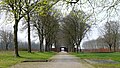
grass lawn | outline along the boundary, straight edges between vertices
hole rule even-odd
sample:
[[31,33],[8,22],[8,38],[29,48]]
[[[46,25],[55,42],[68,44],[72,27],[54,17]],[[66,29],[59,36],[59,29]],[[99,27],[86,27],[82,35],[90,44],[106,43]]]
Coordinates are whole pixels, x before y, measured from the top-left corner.
[[[111,60],[109,59],[120,62],[120,53],[118,52],[114,52],[116,53],[71,53],[71,54],[81,58],[82,59],[102,59]],[[93,65],[97,68],[120,68],[120,64],[95,64]]]
[[25,51],[20,51],[19,53],[21,57],[19,58],[15,58],[14,56],[14,52],[12,51],[0,51],[0,68],[5,68],[10,67],[10,66],[15,64],[18,63],[19,63],[24,60],[31,59],[40,59],[38,60],[43,59],[48,59],[57,53],[54,52],[43,52],[45,53],[35,52],[29,53]]

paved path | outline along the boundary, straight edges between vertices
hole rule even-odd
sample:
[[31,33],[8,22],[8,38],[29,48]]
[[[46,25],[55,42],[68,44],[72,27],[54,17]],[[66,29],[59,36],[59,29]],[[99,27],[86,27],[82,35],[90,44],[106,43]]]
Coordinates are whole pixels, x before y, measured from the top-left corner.
[[59,55],[56,55],[50,59],[54,59],[50,62],[27,62],[21,63],[11,67],[12,68],[94,68],[92,66],[82,61],[78,58],[68,54],[69,53],[64,52],[60,52],[60,53],[57,54]]

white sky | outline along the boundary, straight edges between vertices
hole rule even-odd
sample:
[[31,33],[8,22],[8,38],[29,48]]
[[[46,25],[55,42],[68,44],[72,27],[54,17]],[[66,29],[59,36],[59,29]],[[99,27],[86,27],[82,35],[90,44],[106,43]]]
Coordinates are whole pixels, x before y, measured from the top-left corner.
[[[91,29],[90,34],[89,32],[86,38],[85,37],[83,41],[95,39],[99,37],[100,36],[99,31],[98,32],[99,27],[103,26],[103,24],[109,19],[106,18],[107,14],[106,16],[106,11],[103,11],[100,13],[97,11],[103,9],[99,7],[98,9],[98,7],[94,10],[96,18],[95,20],[93,15],[93,19],[92,22],[94,22],[98,25],[93,26]],[[63,5],[62,1],[61,3],[60,1],[58,5],[57,3],[57,9],[62,10],[60,11],[64,14],[62,15],[65,16],[70,12],[71,9],[72,11],[72,6],[70,5],[65,4],[67,5]],[[91,14],[92,12],[92,8],[91,8],[89,3],[85,3],[87,4],[84,4],[80,6],[81,5],[76,5],[77,9],[83,10],[85,12]],[[10,26],[5,26],[7,24],[3,23],[5,19],[5,13],[0,13],[0,28],[4,26],[7,27],[7,29],[13,29],[11,24],[9,23],[8,25]],[[18,33],[19,39],[21,39],[23,41],[27,41],[27,30],[25,31],[20,31],[19,29]],[[120,15],[117,16],[115,15],[114,17],[115,12],[116,11],[112,12],[111,11],[111,15],[114,15],[112,16],[111,16],[110,20],[119,20],[120,18],[119,16],[120,16]],[[33,37],[30,39],[35,40],[38,38],[33,38],[34,34],[34,32],[31,32],[32,36]],[[20,23],[19,28],[23,27],[22,26],[20,21],[19,25]],[[80,1],[84,2],[87,0],[82,0]],[[119,8],[120,10],[120,7],[118,7]]]
[[[63,17],[69,14],[69,13],[72,9],[73,6],[69,4],[66,4],[62,2],[61,2],[56,5],[54,6],[57,6],[57,9],[61,10],[61,11],[63,15]],[[96,39],[98,37],[98,33],[99,33],[97,29],[99,28],[93,27],[92,26],[92,31],[90,31],[89,36],[91,36],[86,38],[83,40],[87,40]],[[82,8],[78,5],[74,6],[78,8],[76,9],[81,9],[85,12],[90,13],[92,13],[91,9],[92,11],[92,8],[88,8],[89,5],[85,5],[87,4],[81,6],[85,7],[83,8]],[[64,4],[66,5],[63,5]],[[96,24],[96,26],[97,26],[97,25]],[[88,35],[87,34],[87,36],[88,36]]]

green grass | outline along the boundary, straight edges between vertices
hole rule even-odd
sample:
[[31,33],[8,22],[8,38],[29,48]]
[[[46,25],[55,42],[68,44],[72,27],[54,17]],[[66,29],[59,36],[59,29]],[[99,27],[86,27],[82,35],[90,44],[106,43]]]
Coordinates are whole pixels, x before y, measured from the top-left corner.
[[[71,53],[71,54],[81,58],[82,59],[102,59],[111,60],[109,59],[120,62],[120,53],[118,52],[114,52],[116,53]],[[97,68],[120,68],[120,64],[95,64],[93,65]]]
[[109,59],[113,60],[118,61],[120,62],[120,53],[116,52],[117,53],[70,53],[76,56],[81,58],[82,59]]
[[40,59],[38,60],[42,59],[46,60],[44,59],[48,59],[57,53],[53,52],[43,52],[45,53],[35,52],[29,53],[24,51],[20,51],[19,53],[21,57],[18,58],[14,57],[14,52],[12,51],[1,51],[0,54],[0,68],[6,68],[11,66],[12,65],[17,64],[15,63],[20,63],[22,61],[30,59],[32,60],[35,59]]
[[92,64],[96,67],[94,68],[120,68],[120,64]]

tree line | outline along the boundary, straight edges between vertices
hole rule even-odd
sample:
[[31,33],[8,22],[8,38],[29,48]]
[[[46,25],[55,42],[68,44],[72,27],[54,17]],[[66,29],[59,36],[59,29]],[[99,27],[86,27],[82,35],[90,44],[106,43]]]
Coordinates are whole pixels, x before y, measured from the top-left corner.
[[13,27],[14,29],[13,34],[14,38],[13,36],[14,44],[15,56],[18,57],[19,57],[18,48],[18,26],[19,26],[18,24],[21,20],[22,19],[26,20],[23,22],[27,22],[24,24],[27,24],[28,36],[28,52],[31,53],[31,36],[30,38],[31,32],[30,34],[31,28],[31,24],[33,24],[36,28],[38,30],[38,34],[40,41],[40,51],[42,51],[43,40],[45,37],[46,43],[46,51],[49,51],[50,47],[51,44],[55,42],[55,35],[56,31],[59,27],[57,17],[56,19],[55,15],[56,17],[55,12],[52,12],[52,6],[58,2],[58,0],[54,1],[50,1],[44,0],[43,1],[39,0],[2,0],[0,4],[1,7],[1,11],[5,11],[12,14],[13,16],[14,21],[14,25]]
[[[31,23],[36,29],[38,34],[40,45],[40,50],[38,51],[51,51],[52,44],[55,44],[56,47],[57,36],[56,38],[59,28],[59,26],[63,24],[59,24],[60,18],[59,14],[56,12],[54,8],[52,8],[59,0],[50,1],[44,0],[2,0],[0,4],[1,8],[1,12],[5,12],[4,11],[9,13],[12,15],[9,17],[12,17],[14,21],[14,23],[13,30],[14,28],[13,35],[14,46],[15,56],[18,57],[19,57],[18,48],[18,31],[19,21],[20,23],[21,19],[24,19],[24,24],[25,22],[27,28],[28,40],[28,52],[31,53],[31,36],[30,38],[31,32]],[[84,12],[82,11],[74,11],[69,14],[69,15],[64,18],[63,22],[64,22],[63,31],[64,32],[65,30],[65,34],[67,34],[66,31],[70,32],[70,36],[68,33],[68,35],[72,41],[72,46],[73,48],[76,44],[77,46],[76,50],[78,53],[78,48],[82,39],[83,39],[86,33],[89,29],[90,28],[88,23],[86,23],[89,17],[85,16]],[[73,31],[75,30],[75,32],[72,32],[71,31],[71,29],[66,30],[64,29],[71,28],[70,26],[68,27],[69,23],[74,25],[73,29],[72,30]],[[46,43],[45,46],[45,50],[43,50],[43,42],[44,38]],[[72,3],[76,4],[73,2],[66,2],[68,3]],[[73,20],[71,22],[69,19]],[[66,20],[68,20],[70,21],[65,21]],[[76,14],[77,13],[79,14]]]
[[[65,41],[66,46],[68,46],[71,51],[74,51],[79,52],[80,49],[80,52],[82,47],[80,46],[81,42],[88,32],[93,24],[96,23],[97,18],[95,16],[103,11],[107,12],[107,16],[106,14],[107,19],[111,16],[110,11],[111,13],[113,8],[117,9],[117,5],[119,5],[119,0],[113,1],[115,0],[111,1],[101,0],[97,2],[97,1],[88,0],[84,1],[76,0],[77,1],[65,0],[66,1],[58,0],[20,0],[1,0],[0,3],[0,11],[9,13],[12,18],[14,22],[13,29],[14,29],[13,33],[13,37],[15,56],[18,57],[19,57],[18,48],[18,29],[19,23],[23,18],[24,20],[24,24],[25,22],[28,36],[28,52],[31,53],[31,27],[33,26],[37,30],[38,38],[39,36],[40,47],[39,45],[40,50],[39,51],[51,51],[52,44],[55,44],[56,47],[56,42],[58,41],[57,34],[58,32],[59,34],[59,30],[62,30],[63,34],[63,37],[66,42]],[[111,24],[109,29],[107,26],[108,29],[104,35],[103,34],[104,38],[107,38],[109,37],[110,39],[105,39],[107,43],[108,42],[111,42],[113,43],[108,43],[111,50],[111,46],[112,46],[117,44],[115,43],[118,39],[117,38],[118,31],[113,31],[115,28],[111,27]],[[72,8],[71,12],[67,15],[65,17],[59,16],[59,11],[52,7],[55,5],[60,1],[64,2],[67,4],[68,8]],[[87,12],[83,11],[83,7],[86,7],[84,6],[88,6],[91,7],[86,9],[88,10]],[[43,48],[43,43],[44,39],[46,43],[45,46],[45,50]],[[113,40],[111,41],[111,39],[110,37],[114,38],[114,42]],[[114,50],[116,47],[114,46]],[[109,26],[109,25],[110,24],[106,25]],[[76,48],[75,50],[73,49]],[[79,5],[79,9],[78,7]],[[114,28],[112,29],[110,28]],[[113,30],[111,31],[109,30]],[[109,6],[106,6],[107,5]],[[96,9],[98,10],[95,10]],[[96,21],[93,21],[94,20]]]
[[102,48],[105,49],[109,49],[109,52],[114,52],[119,51],[120,44],[119,46],[120,42],[119,44],[120,38],[120,26],[119,21],[110,21],[106,22],[102,28],[99,28],[99,33],[102,35],[97,38],[98,39],[92,40],[86,42],[85,41],[83,45],[84,49],[98,49]]

